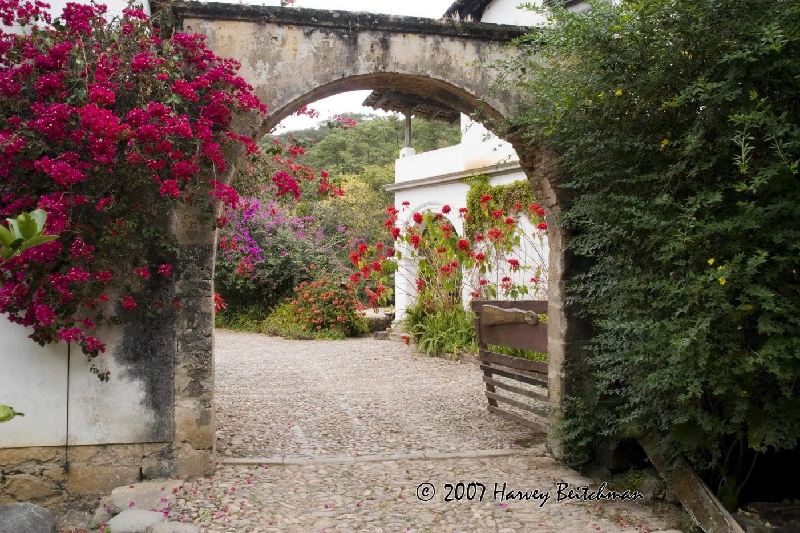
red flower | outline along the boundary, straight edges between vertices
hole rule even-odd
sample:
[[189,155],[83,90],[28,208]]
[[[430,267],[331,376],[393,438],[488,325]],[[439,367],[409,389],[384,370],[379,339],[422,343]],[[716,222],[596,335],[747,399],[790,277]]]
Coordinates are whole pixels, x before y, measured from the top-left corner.
[[541,230],[546,230],[548,227],[547,223],[545,222],[540,222],[536,227]]
[[418,249],[421,241],[421,237],[419,235],[415,234],[411,235],[409,239],[414,248],[414,249]]
[[135,268],[135,273],[139,276],[144,279],[148,279],[150,277],[150,273],[148,268],[146,267]]
[[443,214],[447,214],[451,211],[451,207],[448,205],[444,205],[441,210]]
[[172,266],[168,264],[163,264],[158,267],[158,273],[164,276],[168,276],[170,275],[172,270]]
[[135,301],[132,296],[125,296],[123,299],[123,307],[126,309],[132,309],[136,308],[137,305]]
[[413,215],[413,219],[415,223],[419,224],[423,222],[423,215],[420,213],[419,212],[415,212]]
[[459,239],[457,242],[457,246],[459,250],[466,251],[469,249],[470,245],[469,241],[466,239]]
[[222,297],[216,292],[214,294],[214,305],[215,313],[220,311],[226,309],[227,306]]
[[509,259],[508,262],[512,271],[516,272],[519,268],[520,264],[518,260],[514,259]]
[[361,255],[366,255],[368,251],[369,247],[365,244],[361,243],[363,244],[359,244],[358,249],[358,253]]

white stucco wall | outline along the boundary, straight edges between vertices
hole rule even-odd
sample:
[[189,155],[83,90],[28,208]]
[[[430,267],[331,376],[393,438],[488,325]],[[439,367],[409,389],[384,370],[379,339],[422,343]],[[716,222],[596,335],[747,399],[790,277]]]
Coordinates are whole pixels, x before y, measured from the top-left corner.
[[[474,145],[462,144],[409,157],[396,161],[396,182],[394,187],[395,207],[401,212],[398,223],[401,227],[413,224],[412,219],[413,213],[426,211],[439,212],[444,205],[452,207],[448,219],[457,234],[463,235],[463,222],[458,216],[458,208],[465,207],[469,186],[464,179],[473,175],[488,174],[491,187],[528,179],[519,167],[515,152],[511,161],[504,158],[500,163],[469,168],[467,154],[474,156],[473,160],[479,160],[481,151],[473,152]],[[395,280],[395,308],[397,321],[404,318],[406,308],[413,304],[417,293],[415,285],[415,261],[409,257],[411,250],[399,247],[402,257]],[[517,255],[507,257],[518,259],[522,265],[548,265],[548,252],[545,232],[535,228],[526,218],[522,217],[519,223],[526,237]],[[504,276],[510,276],[515,284],[526,283],[535,273],[531,270],[521,270],[515,273],[500,264],[492,273],[490,281],[497,282]],[[546,299],[546,282],[537,285],[542,291],[525,298]],[[462,301],[467,305],[470,300],[471,287],[465,282],[462,292]],[[494,152],[485,145],[480,147],[485,157]],[[472,280],[473,285],[478,281]]]
[[[144,405],[145,391],[142,382],[127,377],[125,368],[115,363],[112,357],[102,356],[98,364],[111,371],[111,382],[101,382],[89,370],[90,364],[81,351],[73,346],[70,360],[69,383],[69,406],[67,406],[67,344],[62,342],[41,347],[29,338],[30,329],[8,321],[5,315],[0,316],[0,404],[9,405],[26,415],[0,425],[0,448],[34,446],[59,446],[65,444],[67,418],[69,414],[69,445],[79,445],[147,442],[141,435],[155,422],[152,411]],[[100,338],[112,345],[117,341],[113,331],[106,330],[99,333]]]
[[[544,22],[544,17],[532,11],[525,9],[520,9],[519,6],[525,2],[518,0],[496,0],[487,6],[481,18],[481,22],[504,24],[509,24],[523,26],[531,26],[538,25]],[[542,0],[533,0],[530,3],[536,6],[542,6]]]
[[[8,321],[6,315],[0,315],[0,404],[9,405],[26,415],[0,425],[0,448],[35,446],[59,446],[65,444],[67,417],[69,412],[69,445],[77,445],[143,442],[142,430],[153,423],[151,411],[143,405],[145,390],[141,382],[127,379],[125,369],[116,364],[111,357],[102,357],[102,367],[111,371],[112,381],[104,383],[88,371],[90,364],[80,350],[73,347],[70,360],[69,381],[69,406],[67,406],[67,344],[62,342],[41,347],[28,337],[32,330]],[[104,0],[108,7],[107,20],[119,15],[128,2],[117,0]],[[52,17],[59,17],[68,0],[49,0]],[[115,341],[113,332],[107,331],[99,337],[110,345]],[[150,12],[149,0],[140,1],[146,12]],[[17,26],[6,30],[22,33],[25,29]]]

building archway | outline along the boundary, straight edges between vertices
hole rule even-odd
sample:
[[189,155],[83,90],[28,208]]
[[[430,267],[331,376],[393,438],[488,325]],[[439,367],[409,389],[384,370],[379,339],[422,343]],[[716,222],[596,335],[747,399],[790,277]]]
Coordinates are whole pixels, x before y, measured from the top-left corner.
[[[553,184],[558,173],[556,159],[542,148],[531,149],[523,138],[504,131],[503,117],[511,112],[515,99],[506,91],[493,89],[499,73],[488,64],[495,60],[511,59],[515,52],[504,44],[522,33],[523,28],[456,21],[437,21],[357,13],[221,4],[174,3],[173,10],[187,28],[206,35],[209,47],[219,56],[236,58],[242,65],[240,73],[270,110],[266,118],[239,120],[240,133],[258,138],[299,108],[321,98],[352,90],[367,89],[400,92],[430,100],[472,116],[503,138],[508,139],[520,155],[520,163],[548,216],[549,266],[549,335],[551,403],[557,407],[565,388],[564,362],[568,321],[562,304],[564,261],[561,232],[552,216],[559,210]],[[176,327],[175,447],[194,459],[176,464],[176,473],[195,475],[209,472],[213,466],[214,434],[213,371],[213,276],[216,236],[201,215],[186,209],[178,215],[177,233],[182,246],[182,269],[176,292],[184,305]],[[238,154],[227,154],[233,161]]]

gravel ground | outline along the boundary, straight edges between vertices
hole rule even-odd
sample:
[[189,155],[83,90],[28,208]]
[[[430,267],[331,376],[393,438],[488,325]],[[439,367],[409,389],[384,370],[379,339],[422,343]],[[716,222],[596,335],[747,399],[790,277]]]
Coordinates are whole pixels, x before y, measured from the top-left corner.
[[[590,482],[545,456],[543,436],[487,413],[480,371],[473,365],[414,355],[413,347],[394,342],[359,339],[343,341],[294,341],[218,330],[216,334],[216,370],[219,466],[212,477],[186,481],[169,518],[199,525],[202,531],[218,533],[261,532],[504,532],[639,532],[665,530],[668,526],[639,504],[558,500],[557,483],[569,483],[572,489]],[[471,483],[475,492],[451,493],[453,501],[444,501],[449,492],[445,484]],[[540,492],[539,500],[503,499],[507,491]],[[436,494],[417,488],[429,482]],[[550,494],[547,503],[540,500],[543,492]]]
[[401,343],[363,338],[344,341],[291,341],[260,335],[218,331],[216,335],[217,452],[223,457],[354,455],[424,451],[442,452],[516,447],[537,436],[532,430],[498,418],[487,411],[480,371],[474,365],[454,363],[445,359],[414,355],[414,348]]

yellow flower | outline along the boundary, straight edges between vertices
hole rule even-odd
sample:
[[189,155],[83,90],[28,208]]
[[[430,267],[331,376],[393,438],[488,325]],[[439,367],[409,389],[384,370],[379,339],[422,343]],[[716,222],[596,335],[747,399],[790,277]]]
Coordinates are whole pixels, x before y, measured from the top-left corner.
[[621,96],[623,93],[624,92],[620,89],[617,89],[615,93],[616,96]]
[[724,266],[720,265],[722,266],[718,266],[717,270],[720,271],[724,269],[726,267]]
[[724,285],[726,282],[726,278],[722,277],[718,280],[720,284],[720,285]]
[[661,141],[660,150],[662,150],[669,144],[669,140],[668,139],[664,139]]
[[714,258],[712,258],[708,260],[708,264],[711,265],[713,265],[714,261],[715,261]]

